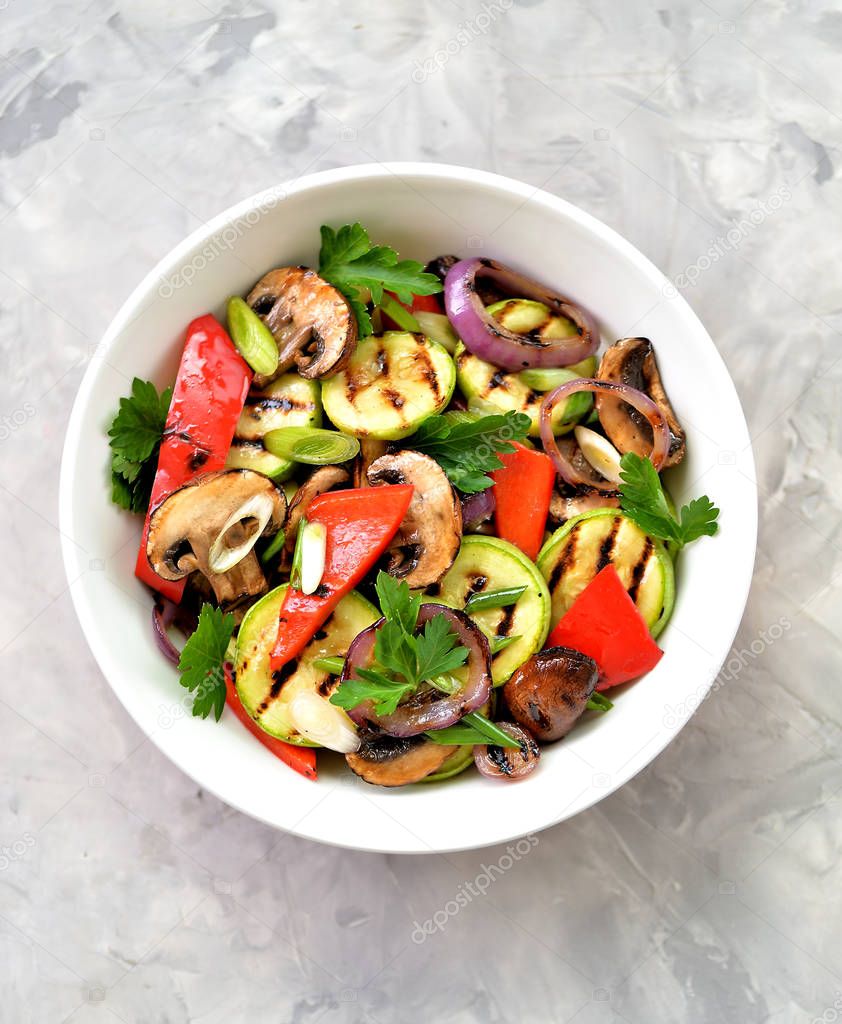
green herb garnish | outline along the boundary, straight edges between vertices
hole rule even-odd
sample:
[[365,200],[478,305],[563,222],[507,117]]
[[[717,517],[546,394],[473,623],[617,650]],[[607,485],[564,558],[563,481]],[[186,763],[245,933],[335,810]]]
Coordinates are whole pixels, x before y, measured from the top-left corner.
[[148,507],[157,466],[157,458],[172,396],[172,388],[165,389],[160,395],[152,383],[134,377],[130,396],[120,399],[119,409],[108,432],[109,442],[112,452],[112,501],[123,508],[138,513],[144,513]]
[[454,422],[443,415],[430,416],[407,443],[414,450],[427,454],[437,461],[455,487],[465,493],[474,493],[485,489],[494,483],[486,474],[503,466],[498,453],[510,453],[515,450],[511,442],[524,440],[531,425],[530,416],[514,411],[501,414],[484,415],[470,421]]
[[602,712],[606,712],[612,709],[614,706],[613,702],[598,692],[593,692],[586,705],[587,710],[596,710]]
[[359,223],[342,227],[337,231],[325,225],[321,226],[321,247],[319,257],[319,275],[334,286],[346,297],[356,316],[361,339],[372,333],[371,319],[365,301],[365,292],[369,291],[374,304],[381,305],[384,289],[391,291],[403,302],[411,303],[413,295],[428,295],[440,292],[443,287],[438,277],[424,271],[422,263],[411,260],[399,260],[395,250],[387,246],[373,245],[367,232]]
[[332,675],[340,675],[344,667],[345,659],[341,657],[330,657],[318,658],[314,659],[313,666],[320,671],[327,672]]
[[224,665],[226,654],[235,626],[235,620],[233,614],[223,614],[221,610],[205,602],[200,613],[197,628],[187,641],[181,653],[178,667],[181,674],[180,679],[181,685],[193,692],[192,714],[206,719],[212,710],[218,722],[225,706],[226,692]]
[[473,593],[464,606],[465,614],[471,614],[482,610],[508,607],[516,603],[519,598],[526,590],[526,586],[482,592]]
[[455,725],[439,730],[428,731],[424,735],[434,742],[441,744],[464,745],[492,745],[515,749],[520,748],[520,743],[495,724],[478,712],[468,713]]
[[368,700],[373,701],[376,715],[393,714],[401,700],[415,691],[422,683],[448,674],[464,664],[468,656],[467,648],[460,644],[446,619],[438,616],[426,622],[420,633],[415,634],[421,603],[421,595],[413,595],[405,581],[399,581],[380,570],[376,583],[376,589],[385,621],[377,630],[372,667],[355,668],[354,678],[345,680],[329,698],[332,703],[349,710]]
[[679,549],[702,536],[713,536],[717,533],[719,511],[706,495],[693,500],[681,508],[677,518],[671,511],[658,474],[650,460],[629,452],[621,458],[621,508],[642,530],[651,535],[674,544]]

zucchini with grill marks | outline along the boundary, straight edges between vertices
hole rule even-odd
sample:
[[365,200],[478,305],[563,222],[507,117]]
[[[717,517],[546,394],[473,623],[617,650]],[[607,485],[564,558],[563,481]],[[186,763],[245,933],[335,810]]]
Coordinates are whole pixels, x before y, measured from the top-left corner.
[[322,397],[325,413],[338,429],[355,436],[386,440],[397,440],[413,434],[421,423],[447,406],[455,385],[455,369],[452,359],[443,347],[423,335],[395,331],[369,337],[360,342],[345,369],[322,383]]
[[611,508],[599,508],[570,519],[551,536],[538,555],[537,564],[547,582],[552,600],[552,629],[580,594],[601,569],[612,563],[654,638],[660,633],[670,616],[674,600],[674,575],[672,559],[661,542],[649,536],[621,512]]
[[249,714],[264,731],[286,742],[302,746],[319,746],[299,733],[292,722],[290,707],[294,698],[302,693],[315,693],[327,700],[338,684],[338,678],[314,664],[320,658],[345,657],[349,645],[361,631],[377,621],[380,613],[355,590],[344,596],[326,623],[318,630],[302,653],[276,673],[272,673],[269,662],[271,651],[277,638],[280,609],[287,588],[286,584],[269,592],[250,608],[240,627],[236,645],[235,674],[237,692],[243,705]]
[[252,469],[278,481],[285,480],[292,474],[295,463],[272,455],[264,447],[263,438],[270,430],[292,426],[320,426],[322,418],[320,390],[317,382],[304,379],[296,373],[288,373],[268,384],[262,389],[253,389],[248,395],[238,422],[226,462],[226,468]]
[[[545,396],[544,392],[530,386],[520,373],[508,373],[472,354],[460,343],[454,357],[457,370],[457,381],[460,389],[468,400],[473,400],[482,407],[503,412],[513,410],[527,414],[531,418],[530,436],[539,437],[539,420],[541,404]],[[577,332],[574,324],[566,318],[551,314],[549,308],[542,303],[524,299],[509,299],[489,305],[487,309],[502,325],[515,332],[535,336],[536,340],[571,336]],[[553,415],[553,430],[558,435],[567,433],[592,410],[593,399],[591,394],[583,393],[571,397],[566,404],[557,407]],[[568,381],[580,376],[592,376],[596,368],[596,359],[591,357],[565,369]]]

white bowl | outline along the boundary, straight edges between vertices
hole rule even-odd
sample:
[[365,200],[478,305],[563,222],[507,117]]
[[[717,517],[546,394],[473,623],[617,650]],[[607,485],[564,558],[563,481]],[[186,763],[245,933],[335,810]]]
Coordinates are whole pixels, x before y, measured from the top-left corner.
[[[132,717],[170,759],[199,784],[236,808],[281,829],[327,843],[367,850],[398,852],[451,851],[498,843],[548,827],[592,805],[633,777],[667,745],[707,694],[736,634],[750,585],[756,543],[756,496],[750,441],[737,394],[717,350],[696,316],[655,267],[617,233],[565,201],[516,181],[470,169],[423,163],[352,167],[315,174],[245,200],[194,233],[161,261],[132,294],[110,326],[81,384],[68,429],[61,473],[60,512],[65,566],[82,629],[106,678]],[[665,654],[655,670],[619,695],[614,711],[579,726],[562,742],[545,748],[538,771],[518,784],[497,783],[472,772],[441,784],[383,790],[361,783],[333,756],[321,758],[319,782],[306,781],[271,756],[228,712],[219,724],[191,718],[175,670],[159,655],[151,632],[151,594],[132,576],[141,522],[109,501],[107,427],[134,375],[165,385],[174,378],[186,324],[208,310],[221,316],[227,295],[244,292],[267,270],[278,265],[315,263],[321,223],[337,226],[356,220],[374,237],[421,261],[443,253],[484,254],[514,265],[582,303],[598,317],[604,340],[643,335],[653,339],[668,393],[688,434],[688,455],[669,481],[678,499],[707,492],[721,508],[721,532],[688,548],[679,559],[677,600],[671,621],[660,638]]]

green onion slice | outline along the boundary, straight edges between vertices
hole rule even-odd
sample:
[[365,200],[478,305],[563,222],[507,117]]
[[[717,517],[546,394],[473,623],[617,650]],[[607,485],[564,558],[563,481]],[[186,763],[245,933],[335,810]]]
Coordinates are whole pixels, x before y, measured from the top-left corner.
[[271,332],[259,317],[242,298],[235,296],[228,299],[227,314],[229,330],[233,343],[243,358],[256,373],[268,376],[274,374],[278,367],[279,353],[277,344]]
[[272,454],[285,460],[313,465],[322,465],[343,463],[356,457],[360,449],[359,441],[354,437],[336,431],[319,428],[300,426],[302,427],[283,427],[267,432],[263,439],[264,447]]
[[490,744],[517,750],[521,745],[498,726],[478,712],[471,712],[463,717],[458,724],[439,730],[432,730],[425,733],[426,737],[436,743],[456,745],[485,745]]
[[422,329],[412,313],[394,298],[384,293],[381,301],[379,304],[380,310],[384,313],[402,329],[414,333],[421,333]]
[[594,692],[588,701],[586,707],[589,710],[596,710],[602,712],[607,712],[614,707],[614,703],[600,693]]
[[312,665],[320,671],[327,672],[332,675],[340,675],[344,669],[345,659],[341,657],[326,657],[314,659]]
[[464,610],[466,614],[488,609],[501,608],[513,605],[526,590],[526,585],[515,588],[501,589],[496,591],[480,592],[472,595],[465,604]]

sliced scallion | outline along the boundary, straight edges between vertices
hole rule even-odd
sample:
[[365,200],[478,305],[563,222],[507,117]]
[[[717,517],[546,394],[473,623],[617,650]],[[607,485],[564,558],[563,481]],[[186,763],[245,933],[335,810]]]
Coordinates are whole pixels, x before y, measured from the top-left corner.
[[379,306],[380,310],[402,329],[414,333],[421,333],[422,329],[415,317],[409,310],[394,298],[384,293]]
[[594,692],[588,701],[586,707],[589,710],[596,710],[602,712],[607,712],[614,707],[614,703],[600,693]]
[[278,346],[271,332],[259,317],[241,297],[234,296],[228,299],[227,308],[228,325],[232,341],[243,358],[256,373],[269,376],[277,370],[279,358]]
[[332,675],[340,675],[343,670],[345,662],[344,658],[340,657],[325,657],[314,659],[312,664],[317,670],[327,672]]
[[526,590],[526,586],[475,593],[467,601],[464,608],[465,614],[471,614],[482,610],[507,607],[513,605]]
[[489,642],[490,646],[490,651],[493,656],[497,654],[516,641],[522,638],[520,635],[511,635],[509,636],[497,636],[490,638]]
[[360,449],[359,441],[354,437],[336,431],[319,428],[303,426],[299,427],[284,427],[266,432],[263,440],[264,446],[271,454],[286,460],[313,465],[325,465],[345,462],[356,457]]
[[266,564],[279,554],[284,546],[285,538],[285,534],[284,530],[279,530],[265,549],[260,555],[260,559],[261,563]]
[[515,749],[519,748],[520,744],[497,725],[478,712],[467,713],[457,724],[438,730],[432,730],[425,733],[426,737],[437,743],[457,745],[492,745]]

